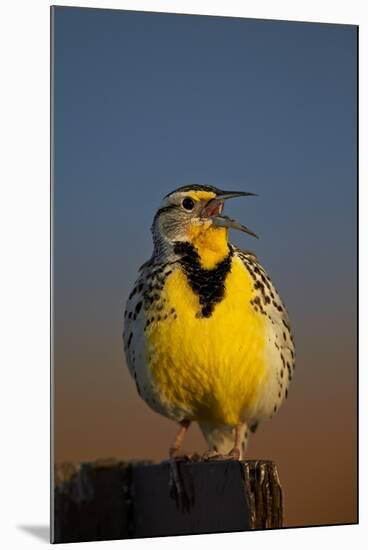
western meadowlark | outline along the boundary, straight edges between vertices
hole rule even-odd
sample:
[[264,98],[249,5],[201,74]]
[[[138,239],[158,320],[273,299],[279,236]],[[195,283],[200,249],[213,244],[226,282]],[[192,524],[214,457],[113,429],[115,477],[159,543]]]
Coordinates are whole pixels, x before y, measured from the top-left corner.
[[256,237],[247,227],[222,214],[224,201],[230,198],[253,195],[246,192],[227,192],[208,185],[189,185],[177,189],[165,197],[153,220],[152,228],[154,247],[152,258],[140,267],[138,278],[129,296],[125,313],[123,337],[127,364],[139,394],[152,409],[180,424],[178,434],[170,449],[170,457],[179,456],[184,435],[192,421],[197,421],[209,445],[205,458],[243,458],[249,431],[254,431],[260,422],[274,415],[287,395],[294,368],[294,343],[286,310],[270,278],[251,252],[241,250],[227,241],[229,228],[237,229]]

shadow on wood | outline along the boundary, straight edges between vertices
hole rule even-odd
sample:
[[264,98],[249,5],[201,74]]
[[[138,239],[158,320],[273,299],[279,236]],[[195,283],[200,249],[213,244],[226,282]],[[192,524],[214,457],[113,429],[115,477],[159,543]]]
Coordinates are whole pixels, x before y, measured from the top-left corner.
[[145,462],[126,463],[113,460],[101,460],[96,462],[78,464],[66,463],[55,466],[54,519],[51,542],[71,542],[191,534],[229,532],[282,527],[282,494],[276,467],[271,461],[230,461],[208,462],[200,461],[164,462],[156,465]]

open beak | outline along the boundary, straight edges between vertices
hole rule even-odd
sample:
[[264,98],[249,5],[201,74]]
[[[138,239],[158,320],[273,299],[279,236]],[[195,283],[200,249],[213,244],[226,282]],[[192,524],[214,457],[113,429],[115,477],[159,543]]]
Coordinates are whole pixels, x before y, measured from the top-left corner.
[[235,220],[221,214],[224,206],[224,200],[231,198],[246,196],[257,196],[256,194],[247,192],[226,192],[224,191],[217,195],[217,197],[207,202],[202,211],[202,217],[210,218],[213,224],[218,227],[230,228],[242,231],[258,239],[258,236],[247,227],[239,223]]

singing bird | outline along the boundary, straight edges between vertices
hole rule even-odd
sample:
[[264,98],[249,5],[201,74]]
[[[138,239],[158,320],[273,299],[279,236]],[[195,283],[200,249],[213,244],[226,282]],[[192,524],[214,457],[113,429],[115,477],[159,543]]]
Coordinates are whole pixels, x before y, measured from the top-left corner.
[[250,430],[254,432],[260,422],[273,416],[287,396],[294,369],[294,345],[287,312],[270,278],[253,253],[239,249],[228,241],[229,229],[239,230],[256,237],[250,229],[223,214],[224,202],[231,198],[250,196],[254,193],[225,191],[209,185],[188,185],[177,189],[166,196],[155,215],[152,226],[154,248],[151,259],[142,265],[126,306],[123,335],[125,354],[129,370],[135,381],[138,393],[152,409],[178,423],[180,428],[169,450],[170,457],[179,457],[184,436],[191,422],[197,421],[209,446],[204,459],[243,459]]

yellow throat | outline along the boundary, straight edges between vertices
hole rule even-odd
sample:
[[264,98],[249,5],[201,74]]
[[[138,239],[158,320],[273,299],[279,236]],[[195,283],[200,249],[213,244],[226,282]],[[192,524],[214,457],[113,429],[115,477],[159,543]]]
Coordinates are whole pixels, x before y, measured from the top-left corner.
[[224,228],[213,227],[211,222],[192,223],[187,233],[189,242],[193,245],[199,256],[201,265],[205,269],[212,269],[227,256],[229,252],[228,243],[228,231]]

